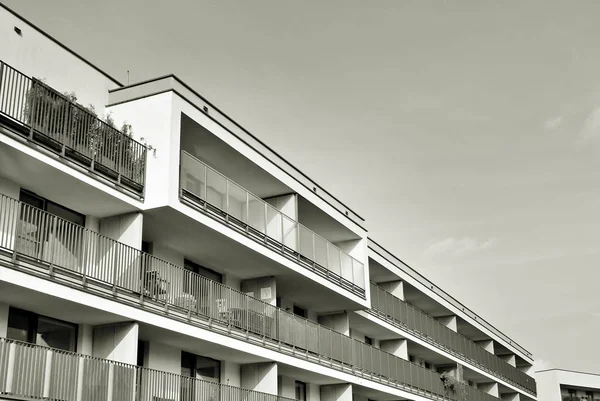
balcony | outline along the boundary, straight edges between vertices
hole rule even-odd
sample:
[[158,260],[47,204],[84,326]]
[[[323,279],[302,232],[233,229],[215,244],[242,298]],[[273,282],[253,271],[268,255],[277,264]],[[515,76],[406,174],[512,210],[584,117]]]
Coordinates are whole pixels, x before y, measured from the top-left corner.
[[451,330],[437,320],[411,305],[403,301],[371,282],[371,299],[372,307],[368,312],[382,319],[451,354],[492,374],[500,377],[519,388],[535,396],[536,392],[535,380],[531,377],[505,361],[484,349],[466,337]]
[[160,371],[93,357],[6,339],[0,337],[0,395],[7,395],[21,399],[45,399],[66,401],[105,400],[134,401],[164,401],[168,400],[189,401],[245,400],[262,401],[293,401],[287,398]]
[[329,281],[358,295],[365,298],[364,265],[330,242],[291,218],[201,161],[186,152],[181,151],[180,196],[184,203],[211,216],[232,228],[245,233],[251,238],[264,245],[279,252]]
[[0,60],[0,123],[9,128],[4,132],[10,132],[26,140],[29,144],[38,146],[59,157],[61,161],[74,164],[95,176],[107,180],[126,192],[142,198],[144,191],[147,147],[99,119],[91,112],[35,78],[29,78]]
[[[300,317],[185,269],[147,254],[8,197],[0,197],[0,258],[15,269],[56,281],[100,296],[104,296],[208,330],[359,377],[402,390],[436,399],[448,398],[437,373],[356,340],[311,321]],[[470,400],[487,400],[487,395],[470,389],[472,393]]]

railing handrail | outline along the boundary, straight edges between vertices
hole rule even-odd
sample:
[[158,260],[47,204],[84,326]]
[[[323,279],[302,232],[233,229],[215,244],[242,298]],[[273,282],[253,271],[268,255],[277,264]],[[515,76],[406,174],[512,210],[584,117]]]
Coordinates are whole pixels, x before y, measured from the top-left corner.
[[47,84],[41,78],[29,77],[0,59],[0,115],[11,129],[11,133],[25,138],[27,142],[42,146],[47,151],[61,155],[61,161],[78,165],[86,169],[89,173],[95,173],[114,182],[124,190],[130,191],[143,198],[146,181],[148,147],[123,131],[101,119],[95,112],[78,103]]
[[186,380],[203,383],[213,386],[217,386],[221,388],[227,388],[258,395],[264,395],[270,397],[275,397],[281,400],[296,401],[296,400],[289,397],[280,396],[259,391],[241,388],[232,385],[214,382],[196,378],[194,377],[189,377],[174,373],[162,371],[157,369],[150,368],[102,358],[70,351],[63,350],[50,347],[12,339],[4,337],[0,337],[0,344],[14,344],[18,346],[29,348],[33,348],[47,351],[62,355],[67,355],[76,358],[96,361],[144,372],[154,372],[160,374],[167,375],[171,377],[178,377]]
[[[506,361],[494,354],[487,351],[482,347],[481,347],[474,341],[462,334],[449,328],[438,320],[428,314],[410,303],[397,297],[393,294],[375,283],[371,282],[371,286],[377,290],[383,292],[388,296],[392,297],[396,301],[405,305],[413,310],[420,315],[432,321],[436,325],[446,332],[453,336],[464,339],[466,341],[480,348],[483,352],[488,352],[490,356],[494,357],[496,361],[502,365],[515,371],[517,375],[522,375],[534,381],[536,380],[524,372],[511,365]],[[368,312],[377,311],[386,312],[373,305],[373,300],[375,295],[372,290],[371,295],[371,308],[366,311]],[[510,382],[512,382],[512,380],[493,368],[488,368]],[[454,350],[459,354],[464,356],[464,357],[474,361],[478,364],[485,365],[476,361],[458,350]],[[439,342],[432,338],[433,342],[442,345]],[[515,383],[515,385],[520,386],[519,384]],[[420,333],[422,331],[417,329]]]
[[282,211],[276,208],[267,202],[259,196],[253,193],[241,185],[218,171],[206,163],[195,156],[184,150],[181,150],[181,154],[182,152],[195,161],[203,165],[204,167],[209,169],[220,176],[224,179],[239,187],[253,196],[258,199],[269,207],[275,210],[283,215],[287,218],[294,222],[298,225],[303,227],[310,232],[330,244],[341,252],[347,255],[354,260],[364,266],[364,263],[360,261],[343,250],[336,245],[319,234],[310,229],[301,223],[296,219],[292,218]]
[[[239,295],[243,299],[265,305],[284,316],[303,322],[325,332],[331,332],[338,336],[347,338],[350,344],[359,346],[370,350],[371,353],[380,353],[383,361],[383,356],[397,360],[399,363],[404,364],[418,370],[436,373],[418,364],[398,357],[390,353],[360,341],[344,334],[303,317],[296,315],[276,306],[267,303],[221,283],[216,282],[184,268],[163,260],[147,253],[95,232],[87,228],[77,225],[57,216],[13,198],[0,194],[0,204],[3,198],[13,202],[17,205],[23,205],[36,211],[42,215],[48,216],[85,233],[100,237],[106,241],[122,246],[142,256],[151,260],[155,260],[185,272],[202,280]],[[413,384],[405,383],[409,386],[414,386]],[[15,232],[15,236],[19,235]],[[0,217],[2,216],[0,210]]]
[[[132,137],[122,133],[122,132],[115,127],[111,126],[101,119],[97,114],[93,113],[87,108],[81,104],[68,98],[66,96],[47,84],[41,79],[34,77],[29,77],[33,82],[44,87],[44,89],[51,91],[54,94],[73,106],[78,108],[81,111],[89,115],[90,117],[95,118],[97,122],[118,134],[134,143],[146,148],[148,147],[147,144],[138,141]],[[18,70],[0,60],[0,64],[3,64],[7,66],[20,73]]]
[[[466,315],[475,320],[500,337],[510,345],[514,347],[532,359],[533,354],[506,334],[458,300],[453,296],[435,284],[413,268],[396,256],[392,254],[381,245],[373,239],[369,238],[369,243],[368,248],[379,255],[381,257],[409,275],[420,283],[429,287],[432,291],[457,308],[462,310]],[[410,272],[406,272],[403,268],[399,267],[396,262],[389,259],[393,259],[410,270]],[[375,245],[378,249],[374,249],[371,244]],[[389,256],[384,255],[380,252],[383,252]]]

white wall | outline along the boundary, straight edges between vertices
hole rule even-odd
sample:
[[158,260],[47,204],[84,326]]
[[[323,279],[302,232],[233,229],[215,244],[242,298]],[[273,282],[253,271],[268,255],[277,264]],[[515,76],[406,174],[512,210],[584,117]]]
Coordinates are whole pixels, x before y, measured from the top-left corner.
[[277,395],[278,389],[278,380],[277,378],[278,374],[277,363],[266,363],[246,364],[241,366],[241,387],[245,389],[263,392],[270,394]]
[[285,195],[268,198],[264,198],[265,201],[292,219],[298,221],[298,194],[289,194]]
[[148,342],[147,366],[149,368],[179,375],[181,374],[181,350],[155,341]]
[[88,355],[93,355],[93,337],[94,333],[93,326],[86,324],[79,324],[78,329],[77,349],[77,353]]
[[338,384],[334,385],[324,385],[320,387],[320,395],[321,401],[352,401],[353,397],[351,384]]
[[502,359],[512,366],[515,367],[516,367],[516,356],[514,355],[499,355],[501,356],[497,356]]
[[[0,59],[28,76],[33,76],[44,81],[49,85],[61,92],[76,92],[79,102],[84,105],[93,104],[99,113],[103,113],[108,99],[108,90],[119,86],[116,83],[70,52],[58,45],[46,36],[0,6]],[[19,27],[23,33],[19,35],[14,31],[14,27]],[[88,50],[93,53],[93,48]]]
[[295,399],[295,379],[288,376],[282,375],[278,377],[279,384],[278,393],[279,396],[288,398]]
[[479,390],[495,397],[499,397],[499,387],[498,383],[480,383],[476,386]]
[[396,281],[383,283],[378,284],[378,286],[387,291],[396,297],[404,301],[405,300],[404,291],[404,282],[400,280]]
[[141,249],[143,216],[141,213],[130,213],[126,214],[114,216],[101,219],[99,223],[99,232],[103,235],[136,249]]
[[487,351],[493,354],[495,354],[495,350],[494,341],[492,340],[487,340],[483,341],[476,341],[475,343],[482,347]]
[[447,316],[443,317],[437,317],[436,319],[450,329],[455,332],[457,332],[457,317],[455,316]]
[[276,305],[277,290],[276,289],[276,279],[272,275],[267,277],[263,277],[247,280],[243,280],[241,283],[241,291],[251,296],[274,306]]
[[137,356],[138,334],[139,329],[138,324],[134,323],[123,323],[111,325],[98,326],[94,327],[93,340],[93,356],[100,358],[107,359],[134,365],[137,363]]
[[226,361],[221,361],[221,383],[227,385],[237,387],[241,387],[241,368],[240,364],[232,362]]
[[9,305],[5,303],[0,302],[0,337],[6,338],[7,336],[8,323],[9,309]]
[[173,110],[172,93],[164,93],[138,100],[109,107],[108,111],[112,112],[113,118],[118,122],[126,121],[133,126],[133,138],[139,141],[143,138],[146,143],[156,149],[156,153],[149,150],[147,160],[144,208],[149,209],[167,205],[170,199],[178,199],[179,177],[179,118],[172,115]]
[[[350,334],[349,316],[347,312],[340,313],[323,315],[318,316],[318,322],[323,325],[343,334],[349,336]],[[364,335],[363,340],[364,342]]]
[[394,339],[388,340],[380,341],[380,347],[382,350],[392,354],[405,360],[409,360],[408,353],[408,343],[406,339]]

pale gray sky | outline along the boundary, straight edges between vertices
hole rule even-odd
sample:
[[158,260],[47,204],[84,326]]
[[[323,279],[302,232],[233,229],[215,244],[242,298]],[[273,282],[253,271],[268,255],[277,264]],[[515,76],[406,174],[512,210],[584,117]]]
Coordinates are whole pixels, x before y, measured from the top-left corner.
[[597,340],[600,329],[599,262],[600,212],[600,1],[365,1],[273,1],[55,0],[3,0],[6,4],[97,65],[126,83],[129,68],[132,82],[174,72],[368,220],[372,237],[533,352],[542,366],[600,372]]

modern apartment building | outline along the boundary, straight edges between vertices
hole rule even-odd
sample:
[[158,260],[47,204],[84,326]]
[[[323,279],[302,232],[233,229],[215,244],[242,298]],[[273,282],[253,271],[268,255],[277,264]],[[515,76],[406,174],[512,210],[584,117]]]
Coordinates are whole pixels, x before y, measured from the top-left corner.
[[[43,399],[74,401],[300,400],[305,401],[469,400],[537,400],[532,354],[369,238],[364,219],[174,75],[125,86],[2,5],[0,9],[0,399]],[[118,124],[105,121],[109,113]]]
[[539,399],[546,401],[600,401],[600,374],[586,373],[560,369],[548,369],[535,372],[539,390]]

